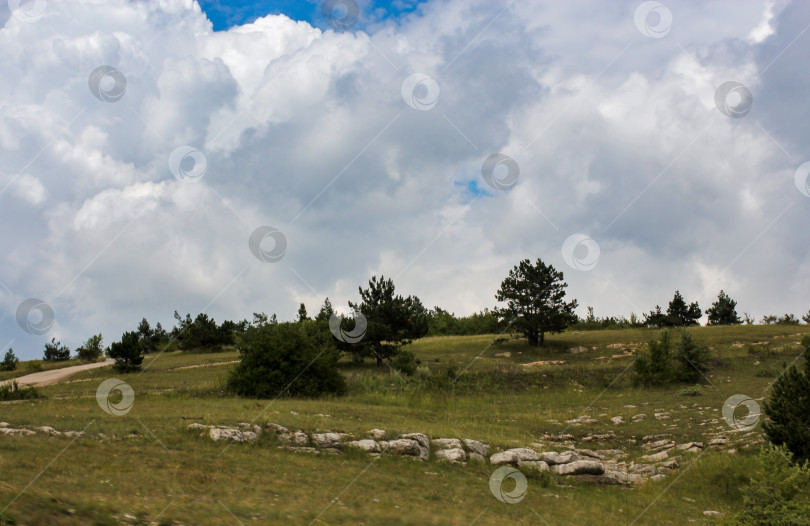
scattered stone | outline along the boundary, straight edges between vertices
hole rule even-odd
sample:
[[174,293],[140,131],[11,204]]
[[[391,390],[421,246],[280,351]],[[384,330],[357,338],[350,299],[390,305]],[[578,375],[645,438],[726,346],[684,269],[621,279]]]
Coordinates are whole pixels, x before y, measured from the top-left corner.
[[528,363],[521,364],[521,366],[526,367],[542,366],[551,365],[562,365],[566,363],[565,360],[550,360],[548,361],[539,361]]
[[497,357],[501,357],[510,358],[511,356],[511,352],[506,351],[508,352],[498,353],[494,355]]
[[641,484],[646,480],[642,475],[636,474],[628,473],[621,471],[606,470],[603,476],[607,478],[616,480],[617,482],[629,484]]
[[15,436],[26,436],[35,435],[36,433],[35,431],[27,429],[19,429],[7,427],[3,427],[5,428],[0,428],[0,434]]
[[616,436],[613,432],[605,434],[590,434],[584,437],[583,437],[582,441],[587,442],[596,441],[600,441],[609,440],[615,438]]
[[313,444],[320,449],[341,449],[341,438],[339,434],[331,432],[315,434],[312,435]]
[[625,419],[621,416],[616,416],[610,419],[613,424],[616,425],[624,424],[625,423]]
[[582,415],[582,416],[566,421],[567,424],[574,425],[589,424],[598,423],[598,420],[586,415]]
[[211,428],[209,431],[209,437],[215,441],[226,441],[234,443],[255,442],[258,436],[254,433],[249,431],[244,432],[234,428]]
[[648,462],[659,462],[665,460],[669,458],[669,454],[667,450],[652,454],[641,456],[641,460]]
[[473,451],[468,453],[468,460],[482,463],[486,463],[486,457],[483,455],[479,453]]
[[307,434],[301,430],[296,430],[290,438],[290,442],[296,447],[306,447],[310,446],[310,442],[309,438]]
[[649,417],[647,415],[642,413],[643,414],[638,414],[634,415],[631,419],[633,422],[637,422],[645,419]]
[[189,430],[206,430],[210,429],[215,426],[196,423],[192,423],[187,426],[188,431]]
[[421,457],[421,448],[419,443],[415,440],[411,439],[403,438],[399,439],[383,441],[379,443],[382,452],[397,455]]
[[703,515],[709,518],[718,518],[724,515],[720,512],[712,510],[707,510],[703,512]]
[[44,432],[52,436],[59,436],[63,434],[59,431],[58,431],[52,427],[48,426],[42,426],[34,428],[36,429],[36,430]]
[[350,441],[345,444],[348,447],[359,449],[367,453],[380,453],[381,449],[380,445],[376,441],[369,439],[361,439],[363,440]]
[[714,446],[727,445],[729,442],[728,438],[724,437],[718,437],[709,441],[708,444],[710,446]]
[[604,465],[600,462],[589,460],[577,460],[572,462],[563,464],[558,464],[551,466],[551,470],[555,473],[562,475],[602,475],[605,471]]
[[493,454],[490,458],[490,463],[493,465],[508,464],[514,464],[520,461],[536,461],[541,460],[541,456],[533,450],[526,448],[514,448],[502,452]]
[[567,352],[573,354],[577,354],[589,351],[591,349],[587,347],[581,346],[576,346],[578,347],[574,347],[567,349]]
[[368,432],[368,435],[374,440],[385,440],[387,436],[386,431],[379,429],[373,429]]
[[459,447],[459,448],[442,449],[435,452],[437,460],[446,462],[457,463],[461,463],[467,461],[467,456],[463,449]]
[[665,439],[649,443],[643,444],[642,448],[655,452],[665,450],[671,449],[675,447],[675,442],[670,440]]
[[473,452],[483,457],[487,455],[490,449],[490,446],[486,444],[479,441],[464,438],[463,442],[466,447],[468,451]]
[[425,460],[429,459],[430,453],[430,440],[425,434],[419,433],[405,433],[407,434],[402,434],[400,438],[414,440],[418,443],[420,451],[419,454],[420,459]]
[[463,447],[462,443],[459,439],[451,438],[440,438],[438,439],[434,439],[430,441],[431,445],[441,450],[450,449],[462,449]]
[[541,456],[542,460],[551,465],[566,464],[575,461],[580,460],[580,457],[574,452],[569,451],[561,453],[555,452],[543,452]]

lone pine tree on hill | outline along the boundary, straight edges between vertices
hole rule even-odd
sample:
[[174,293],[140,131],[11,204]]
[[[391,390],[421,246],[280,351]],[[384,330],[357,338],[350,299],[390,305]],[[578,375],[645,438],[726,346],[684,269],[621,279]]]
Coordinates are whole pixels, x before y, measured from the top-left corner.
[[563,331],[567,326],[578,321],[574,311],[577,306],[576,299],[569,302],[564,301],[566,284],[563,280],[563,273],[548,265],[538,258],[533,266],[529,259],[524,259],[510,271],[508,276],[503,280],[495,298],[501,302],[506,302],[506,307],[493,309],[493,313],[503,322],[508,323],[518,332],[526,337],[530,346],[544,345],[545,333],[554,333]]

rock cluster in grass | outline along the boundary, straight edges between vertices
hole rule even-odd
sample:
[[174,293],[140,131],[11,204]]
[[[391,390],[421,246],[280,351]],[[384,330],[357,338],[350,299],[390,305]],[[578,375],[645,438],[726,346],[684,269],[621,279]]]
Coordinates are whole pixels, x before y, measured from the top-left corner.
[[28,436],[40,434],[45,434],[51,436],[59,436],[70,437],[81,436],[85,433],[81,431],[74,431],[70,430],[66,431],[60,431],[48,426],[28,427],[24,426],[15,428],[6,422],[0,422],[0,435],[13,436]]
[[[568,448],[562,451],[547,450],[544,444],[534,443],[531,448],[520,447],[496,451],[490,454],[490,445],[468,438],[433,438],[421,433],[405,433],[389,437],[385,430],[373,429],[364,436],[329,431],[312,433],[291,429],[271,422],[263,427],[248,423],[241,423],[234,426],[208,425],[196,423],[187,426],[190,431],[198,431],[212,440],[233,443],[254,443],[265,433],[281,448],[291,451],[316,455],[337,455],[350,450],[362,452],[371,456],[389,455],[423,461],[433,459],[438,462],[464,465],[474,462],[496,466],[511,465],[524,470],[553,473],[596,484],[628,486],[661,479],[679,468],[685,454],[701,453],[706,446],[701,442],[675,443],[668,434],[643,436],[641,447],[644,453],[639,459],[627,461],[627,452],[617,449],[582,449],[575,447],[573,435],[544,435],[543,440],[553,443],[550,447],[555,449]],[[709,446],[724,445],[721,437],[708,442]]]

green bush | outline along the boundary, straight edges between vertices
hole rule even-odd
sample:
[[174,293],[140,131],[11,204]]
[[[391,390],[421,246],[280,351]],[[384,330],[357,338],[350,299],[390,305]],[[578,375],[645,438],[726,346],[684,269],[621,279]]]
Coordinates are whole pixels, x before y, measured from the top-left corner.
[[70,359],[70,349],[66,346],[62,345],[60,341],[56,341],[53,337],[51,341],[45,344],[44,357],[44,361],[64,361]]
[[299,324],[285,324],[264,325],[247,329],[238,339],[237,347],[241,354],[241,361],[232,371],[227,382],[227,390],[242,396],[271,399],[281,396],[317,397],[328,394],[343,394],[346,388],[345,379],[337,370],[338,350],[329,344],[317,343],[318,338],[307,331]]
[[674,346],[668,329],[660,331],[658,339],[648,342],[648,351],[639,355],[634,365],[633,383],[637,386],[660,386],[675,382],[696,383],[703,379],[709,367],[710,355],[708,348],[694,340],[691,334],[683,330],[679,341]]
[[803,464],[793,463],[790,451],[783,447],[766,445],[757,456],[758,470],[748,486],[742,489],[744,509],[740,512],[725,519],[722,523],[728,526],[783,526],[806,525],[810,516],[810,461]]
[[11,371],[16,369],[19,360],[13,351],[10,347],[6,353],[2,362],[0,362],[0,371]]
[[674,355],[676,366],[674,373],[674,379],[681,382],[695,383],[704,378],[705,374],[709,367],[710,356],[709,349],[695,341],[690,333],[682,330],[681,338],[676,347]]
[[672,343],[670,334],[668,330],[660,331],[658,339],[648,342],[648,352],[640,354],[634,364],[634,373],[633,384],[639,386],[653,386],[668,383],[671,379],[671,372],[670,363],[672,356]]
[[12,380],[11,382],[0,385],[0,401],[21,400],[36,398],[38,394],[35,388],[31,386],[26,386],[20,387],[16,381]]
[[102,334],[98,334],[92,336],[85,341],[80,347],[76,349],[78,358],[84,361],[93,362],[97,360],[103,354],[103,348],[102,344],[103,338]]
[[400,350],[397,354],[392,362],[392,367],[403,374],[410,376],[414,374],[417,368],[417,362],[415,354],[413,352],[406,350]]
[[802,343],[805,349],[804,354],[806,362],[805,371],[801,372],[796,366],[792,366],[788,369],[773,383],[771,398],[764,403],[764,410],[768,417],[768,421],[764,423],[763,427],[769,441],[776,445],[784,445],[797,457],[802,460],[810,460],[810,354],[807,350],[810,345],[810,335],[803,336]]
[[121,341],[112,343],[108,355],[115,360],[114,369],[123,373],[136,371],[140,369],[143,360],[142,351],[142,344],[139,333],[134,332],[125,332],[122,336]]

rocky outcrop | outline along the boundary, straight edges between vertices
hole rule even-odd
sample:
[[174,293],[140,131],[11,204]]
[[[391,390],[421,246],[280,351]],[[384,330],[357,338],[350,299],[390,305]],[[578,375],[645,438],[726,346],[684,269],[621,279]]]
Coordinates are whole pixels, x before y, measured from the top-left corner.
[[[245,422],[232,427],[208,425],[195,423],[188,426],[189,430],[201,432],[214,441],[241,442],[256,442],[263,431],[268,433],[279,447],[290,451],[315,455],[338,455],[347,450],[359,451],[369,455],[389,455],[425,461],[432,456],[437,462],[462,465],[472,462],[489,463],[494,466],[510,464],[524,471],[549,472],[589,484],[628,486],[659,480],[679,469],[680,458],[672,453],[702,451],[704,443],[690,442],[678,445],[669,434],[649,435],[642,438],[641,448],[646,453],[635,461],[625,461],[628,454],[621,449],[593,449],[577,448],[572,435],[544,435],[539,442],[531,444],[532,448],[518,447],[492,453],[488,444],[468,438],[432,438],[422,433],[405,433],[392,437],[379,428],[366,433],[369,438],[355,439],[351,434],[329,431],[309,434],[302,430],[291,430],[278,424],[268,423],[263,428]],[[604,435],[588,435],[579,440],[583,442],[600,439]],[[579,417],[576,421],[581,424],[590,423],[591,417]],[[40,432],[52,434],[51,428],[41,427]],[[550,442],[557,451],[543,450]],[[0,426],[0,434],[14,430]],[[726,437],[715,437],[715,444]],[[616,437],[612,433],[604,437]]]
[[533,450],[526,448],[514,448],[505,451],[493,454],[490,458],[490,463],[493,465],[510,464],[517,464],[518,461],[537,461],[541,460],[541,455]]

